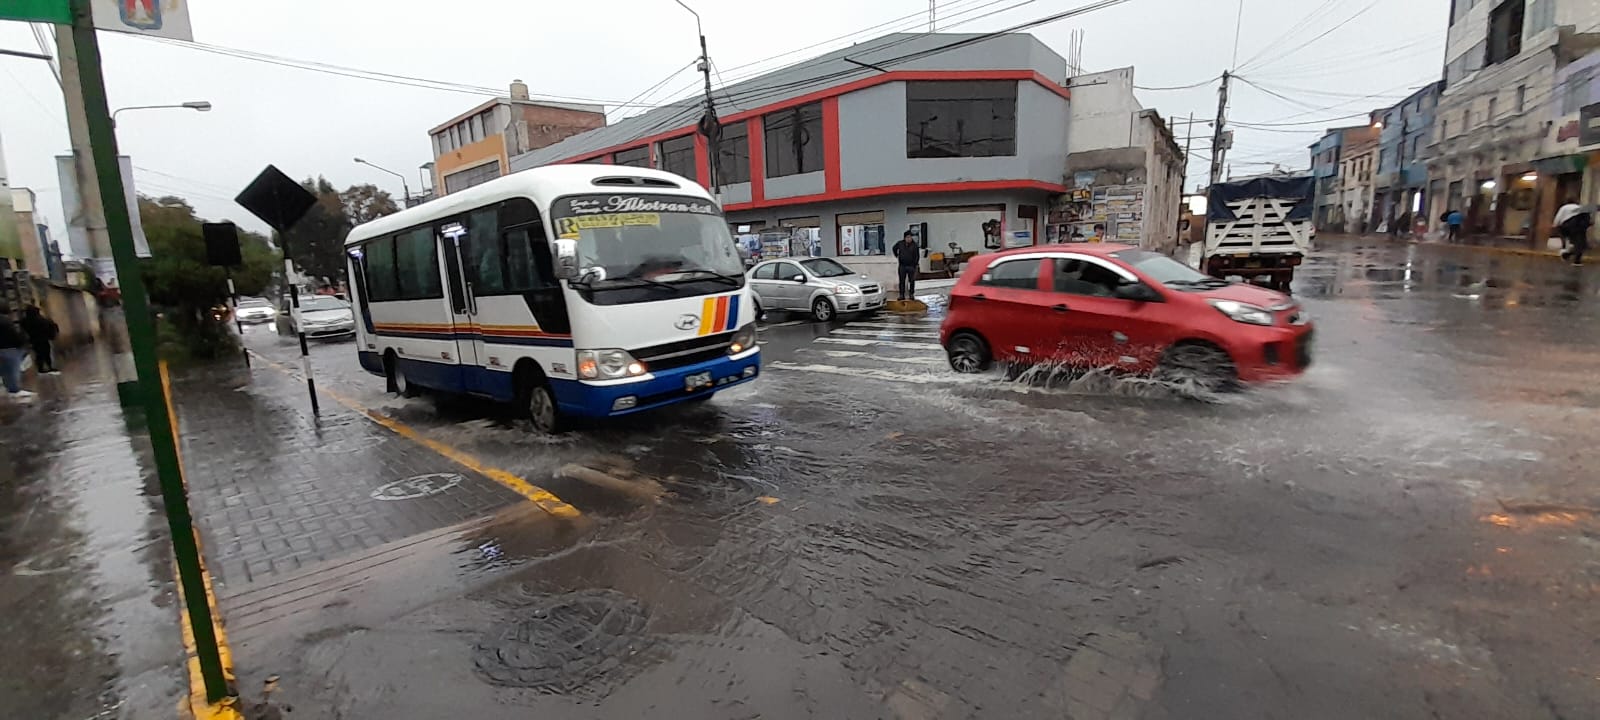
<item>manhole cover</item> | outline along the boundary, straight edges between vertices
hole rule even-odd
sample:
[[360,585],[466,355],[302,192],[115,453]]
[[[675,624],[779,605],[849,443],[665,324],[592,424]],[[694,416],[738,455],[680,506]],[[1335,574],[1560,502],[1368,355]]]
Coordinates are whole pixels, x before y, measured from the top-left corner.
[[503,687],[528,688],[553,693],[569,693],[613,670],[641,648],[647,613],[637,600],[612,590],[590,590],[546,598],[532,605],[518,608],[513,622],[493,632],[475,648],[474,661],[478,673],[489,683]]
[[408,500],[442,493],[460,484],[464,479],[460,473],[428,473],[392,482],[379,487],[370,494],[373,499],[383,501]]

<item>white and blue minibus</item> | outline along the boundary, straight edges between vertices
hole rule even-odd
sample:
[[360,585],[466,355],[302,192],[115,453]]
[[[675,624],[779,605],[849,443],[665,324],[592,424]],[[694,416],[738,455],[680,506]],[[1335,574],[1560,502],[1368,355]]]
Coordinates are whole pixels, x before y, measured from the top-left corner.
[[357,345],[362,367],[387,379],[390,391],[410,396],[424,389],[516,403],[542,432],[558,432],[572,418],[597,418],[628,414],[681,402],[707,400],[717,391],[755,379],[761,370],[754,309],[739,254],[718,204],[701,186],[680,176],[650,169],[591,164],[539,167],[496,179],[362,225],[350,231],[345,246],[357,316]]

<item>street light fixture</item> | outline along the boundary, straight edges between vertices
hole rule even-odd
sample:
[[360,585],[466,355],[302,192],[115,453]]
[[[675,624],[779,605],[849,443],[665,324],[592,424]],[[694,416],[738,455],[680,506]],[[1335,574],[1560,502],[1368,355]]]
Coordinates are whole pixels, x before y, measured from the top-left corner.
[[401,174],[366,161],[358,157],[352,159],[355,163],[365,165],[397,177],[401,180],[404,194],[402,208],[409,207],[411,195],[405,177]]
[[115,129],[117,115],[124,111],[162,109],[188,109],[203,112],[210,112],[214,106],[208,101],[191,101],[178,104],[150,105],[146,106],[133,106],[116,109],[111,115],[112,125]]

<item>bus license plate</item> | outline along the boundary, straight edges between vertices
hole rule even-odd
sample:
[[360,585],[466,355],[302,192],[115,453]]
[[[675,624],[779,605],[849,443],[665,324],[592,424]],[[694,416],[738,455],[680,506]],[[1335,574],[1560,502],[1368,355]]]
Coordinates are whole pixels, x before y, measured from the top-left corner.
[[685,376],[685,387],[686,391],[694,391],[703,388],[712,386],[712,373],[708,371]]

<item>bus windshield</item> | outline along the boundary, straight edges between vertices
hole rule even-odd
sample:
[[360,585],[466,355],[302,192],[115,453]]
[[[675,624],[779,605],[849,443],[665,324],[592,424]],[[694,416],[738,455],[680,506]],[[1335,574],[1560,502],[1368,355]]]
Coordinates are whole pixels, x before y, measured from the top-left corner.
[[605,194],[563,197],[554,204],[552,217],[557,237],[577,242],[579,267],[574,285],[591,291],[644,286],[672,289],[677,285],[694,286],[693,292],[704,293],[711,289],[698,287],[704,282],[738,286],[743,285],[743,265],[719,208],[710,201],[685,196],[634,194]]

